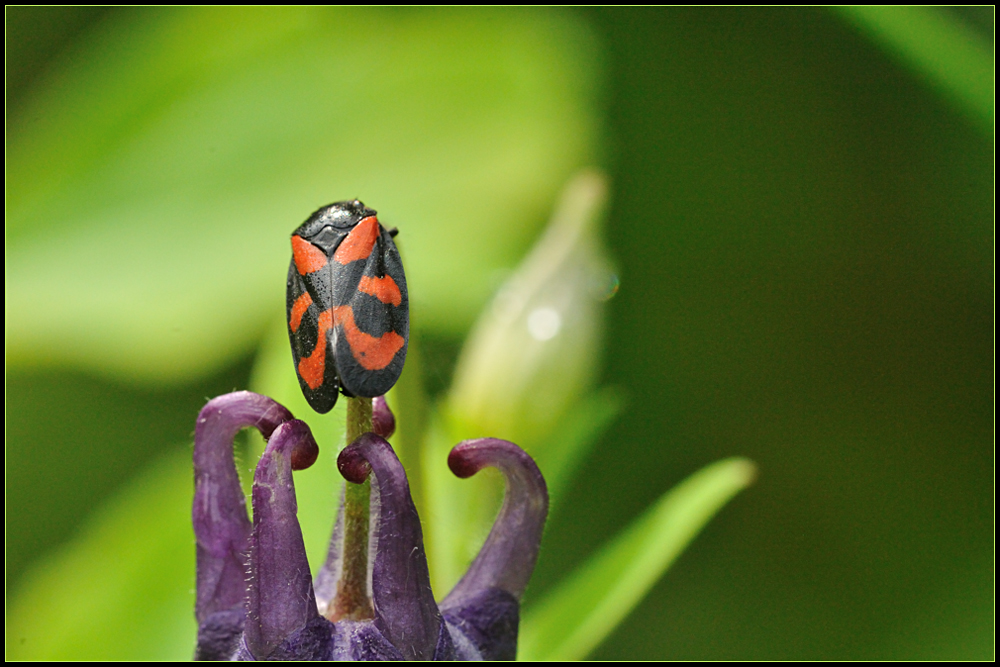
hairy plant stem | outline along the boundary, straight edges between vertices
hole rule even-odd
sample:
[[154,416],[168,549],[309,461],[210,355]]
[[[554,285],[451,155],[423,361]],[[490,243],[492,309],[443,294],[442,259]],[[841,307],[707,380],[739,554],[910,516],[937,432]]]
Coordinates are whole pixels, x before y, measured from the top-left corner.
[[[372,602],[368,594],[368,554],[371,486],[369,477],[362,485],[347,483],[345,493],[342,570],[335,599],[327,616],[333,622],[343,619],[358,620],[375,618]],[[349,445],[366,432],[372,432],[372,398],[352,397],[347,399],[346,441]]]

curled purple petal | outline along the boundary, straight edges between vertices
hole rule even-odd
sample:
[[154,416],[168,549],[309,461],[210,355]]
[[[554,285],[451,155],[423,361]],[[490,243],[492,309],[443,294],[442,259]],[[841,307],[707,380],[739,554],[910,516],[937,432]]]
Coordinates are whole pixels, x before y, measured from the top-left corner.
[[245,571],[251,528],[233,456],[233,438],[240,429],[253,426],[267,438],[278,425],[292,418],[291,413],[271,398],[241,390],[212,399],[201,411],[196,422],[194,453],[195,487],[192,515],[197,547],[197,586],[196,617],[200,627],[196,658],[217,659],[230,655],[243,626],[243,603],[245,595]]
[[402,654],[405,659],[429,659],[449,656],[453,649],[431,589],[419,518],[413,504],[404,470],[389,443],[374,433],[367,433],[343,450],[338,459],[338,467],[347,480],[354,483],[362,483],[372,471],[378,484],[379,504],[377,549],[372,574],[372,588],[376,627]]
[[395,417],[388,405],[384,396],[373,397],[372,406],[372,428],[373,432],[383,438],[387,439],[391,437],[395,430]]
[[313,465],[318,458],[319,450],[318,446],[310,432],[309,437],[301,439],[293,448],[290,455],[290,463],[292,470],[297,471],[307,469]]
[[455,446],[449,455],[448,464],[452,471],[461,478],[467,478],[486,467],[495,467],[503,473],[506,481],[506,490],[503,505],[487,539],[470,568],[448,597],[460,597],[474,594],[486,588],[500,588],[520,600],[532,573],[537,557],[548,508],[548,495],[544,478],[531,457],[515,444],[494,437],[463,441]]
[[548,507],[548,496],[545,481],[533,460],[518,445],[491,437],[461,442],[450,453],[448,461],[450,469],[461,478],[468,478],[485,467],[496,467],[505,475],[506,491],[502,508],[486,541],[467,572],[442,603],[441,608],[448,622],[456,626],[477,645],[485,659],[515,659],[519,601],[535,567]]
[[302,659],[324,659],[332,648],[332,625],[318,614],[301,530],[295,517],[297,510],[292,473],[292,461],[296,450],[308,447],[313,438],[306,423],[292,419],[275,429],[256,468],[252,496],[254,519],[249,558],[250,566],[249,593],[247,599],[247,620],[244,632],[245,647],[255,659],[298,657]]

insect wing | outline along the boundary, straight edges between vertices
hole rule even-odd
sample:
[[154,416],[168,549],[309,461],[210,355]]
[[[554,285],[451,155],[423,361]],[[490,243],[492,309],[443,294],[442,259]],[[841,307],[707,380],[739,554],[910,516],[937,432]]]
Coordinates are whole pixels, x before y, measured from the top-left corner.
[[351,253],[341,253],[351,260],[335,275],[333,284],[334,322],[333,346],[341,386],[352,395],[372,397],[385,394],[399,378],[406,355],[408,338],[408,294],[401,259],[390,234],[372,217],[361,221],[351,232],[338,249],[338,255],[346,247],[352,248]]
[[326,413],[335,405],[339,391],[339,383],[335,357],[330,352],[329,341],[333,328],[333,315],[330,305],[330,271],[328,265],[303,274],[300,247],[294,239],[301,237],[293,237],[293,257],[288,271],[286,297],[286,316],[295,369],[303,393],[311,407],[319,413]]

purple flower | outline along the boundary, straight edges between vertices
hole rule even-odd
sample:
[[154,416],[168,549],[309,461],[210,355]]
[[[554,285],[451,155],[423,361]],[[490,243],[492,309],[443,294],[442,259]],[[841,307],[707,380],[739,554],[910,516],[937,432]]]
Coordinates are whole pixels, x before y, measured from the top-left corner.
[[[392,417],[384,403],[376,400],[374,420],[376,433],[367,433],[343,450],[337,464],[347,481],[359,484],[372,476],[372,526],[374,549],[370,586],[374,617],[362,620],[329,620],[320,613],[335,592],[342,560],[341,519],[335,527],[327,560],[313,582],[298,521],[292,470],[307,468],[315,461],[319,450],[306,424],[270,398],[249,392],[235,392],[210,400],[198,417],[194,448],[195,484],[193,520],[197,544],[197,659],[515,659],[520,600],[535,565],[548,505],[546,484],[532,458],[511,442],[489,438],[464,441],[451,450],[447,465],[460,477],[469,477],[485,467],[496,467],[504,474],[507,487],[503,505],[488,538],[466,574],[438,606],[432,593],[419,518],[412,500],[406,475],[387,438],[392,429]],[[249,520],[233,457],[232,442],[237,431],[253,425],[267,440],[266,449],[256,468],[252,493],[253,525]]]

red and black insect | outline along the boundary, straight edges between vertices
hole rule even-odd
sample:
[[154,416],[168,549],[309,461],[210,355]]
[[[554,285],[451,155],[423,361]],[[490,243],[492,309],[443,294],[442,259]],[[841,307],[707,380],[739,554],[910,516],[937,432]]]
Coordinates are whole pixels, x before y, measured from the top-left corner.
[[385,394],[399,378],[407,351],[408,331],[408,294],[401,260],[393,239],[397,230],[387,230],[379,223],[375,211],[356,200],[337,202],[317,210],[291,235],[292,259],[288,272],[286,305],[288,328],[297,375],[306,400],[318,413],[326,413],[334,406],[341,391],[346,395],[372,397]]

